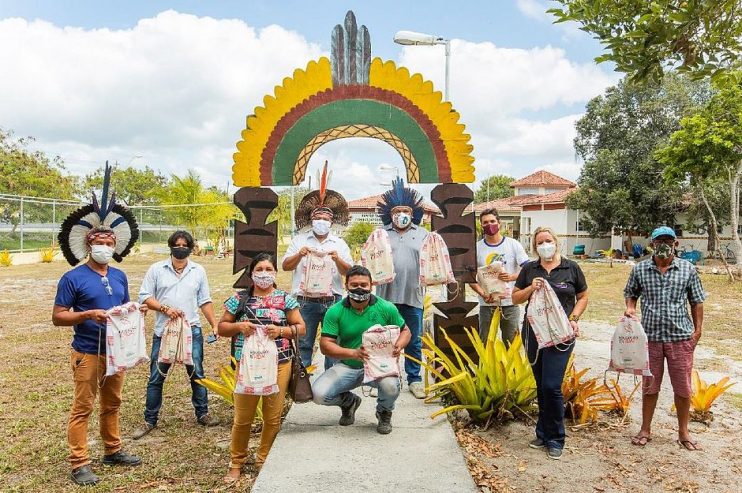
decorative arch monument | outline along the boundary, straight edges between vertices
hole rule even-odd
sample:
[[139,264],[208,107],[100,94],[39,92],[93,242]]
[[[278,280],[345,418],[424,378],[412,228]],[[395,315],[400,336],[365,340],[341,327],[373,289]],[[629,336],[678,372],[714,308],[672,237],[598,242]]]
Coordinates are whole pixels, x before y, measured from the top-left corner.
[[[448,291],[464,293],[464,282],[474,282],[473,273],[476,267],[474,213],[464,211],[473,200],[473,193],[464,183],[474,182],[473,149],[459,115],[430,82],[391,61],[372,60],[370,36],[366,26],[358,27],[353,12],[348,11],[343,25],[336,25],[332,32],[331,59],[324,57],[309,63],[305,69],[297,69],[276,88],[273,95],[265,95],[262,106],[256,107],[238,141],[232,169],[234,186],[240,187],[233,200],[246,217],[247,223],[237,221],[235,229],[234,274],[243,271],[258,252],[277,252],[277,222],[265,223],[268,216],[277,205],[278,197],[268,186],[289,186],[302,184],[310,158],[322,144],[343,138],[358,137],[382,140],[396,149],[405,164],[407,183],[440,183],[430,195],[443,214],[433,218],[432,225],[444,238],[448,245],[459,288]],[[477,319],[465,315],[477,304],[464,302],[463,294],[436,305],[447,317],[436,317],[435,325],[445,327],[454,340],[468,346],[462,327],[476,325]],[[250,279],[244,272],[234,287],[248,287]]]

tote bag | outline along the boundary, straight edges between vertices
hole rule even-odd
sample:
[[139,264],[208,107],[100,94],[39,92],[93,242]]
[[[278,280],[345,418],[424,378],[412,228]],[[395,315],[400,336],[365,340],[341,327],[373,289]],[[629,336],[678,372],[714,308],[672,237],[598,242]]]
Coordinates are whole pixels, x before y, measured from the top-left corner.
[[435,232],[431,232],[426,237],[423,242],[420,253],[420,273],[419,278],[420,284],[425,286],[456,283],[453,273],[448,249],[442,237]]
[[646,334],[640,322],[630,317],[621,317],[615,329],[611,343],[611,353],[608,371],[624,372],[632,374],[646,376],[652,376],[649,366],[648,341]]
[[158,357],[158,363],[168,364],[179,363],[186,365],[193,365],[192,348],[192,330],[188,322],[180,316],[174,319],[168,319],[163,330],[161,337],[161,344]]
[[366,330],[362,335],[362,345],[368,353],[369,357],[364,363],[364,373],[363,384],[386,377],[393,376],[399,376],[400,372],[398,359],[393,356],[394,346],[400,334],[400,328],[394,325],[382,326],[377,324]]
[[392,282],[395,276],[391,245],[387,231],[382,228],[378,228],[372,233],[364,244],[361,249],[361,264],[370,271],[374,285],[386,284]]
[[108,318],[106,328],[106,341],[107,363],[106,376],[111,376],[149,361],[144,330],[144,318],[138,303],[131,302],[123,305],[114,307],[107,311]]
[[277,381],[278,375],[278,350],[275,342],[268,337],[265,326],[256,326],[256,330],[251,336],[247,337],[244,343],[237,373],[237,380],[234,392],[239,394],[260,395],[270,395],[279,392]]
[[476,278],[477,278],[477,282],[487,296],[494,294],[502,298],[507,297],[508,293],[508,283],[498,278],[499,274],[504,271],[502,270],[503,264],[499,261],[493,261],[492,263],[478,268]]
[[552,287],[548,282],[544,282],[543,287],[535,291],[530,298],[527,311],[527,318],[537,340],[539,349],[569,342],[575,338],[573,328]]
[[328,297],[333,295],[332,288],[334,266],[334,262],[331,257],[324,252],[320,252],[311,250],[308,254],[305,259],[303,270],[304,270],[302,280],[300,284],[300,289],[304,296],[311,297]]

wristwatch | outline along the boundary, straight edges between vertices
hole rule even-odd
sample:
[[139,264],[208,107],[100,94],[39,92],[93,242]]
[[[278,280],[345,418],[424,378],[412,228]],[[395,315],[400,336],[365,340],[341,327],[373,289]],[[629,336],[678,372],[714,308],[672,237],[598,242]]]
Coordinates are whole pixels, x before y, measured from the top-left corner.
[[580,317],[572,314],[572,315],[569,316],[569,320],[572,321],[578,322]]

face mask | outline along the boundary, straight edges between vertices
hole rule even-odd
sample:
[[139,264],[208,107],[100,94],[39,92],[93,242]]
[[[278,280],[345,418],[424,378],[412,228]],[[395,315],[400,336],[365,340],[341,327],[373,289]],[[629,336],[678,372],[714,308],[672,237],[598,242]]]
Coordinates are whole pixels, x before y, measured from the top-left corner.
[[104,245],[91,245],[91,251],[90,253],[93,260],[99,264],[105,265],[109,263],[112,257],[114,252],[114,248]]
[[400,229],[404,229],[410,226],[411,222],[411,215],[406,213],[398,213],[393,216],[393,221],[394,225]]
[[486,235],[490,236],[494,236],[498,233],[500,228],[498,224],[488,224],[484,226],[483,225],[483,230]]
[[656,246],[654,254],[657,258],[662,259],[667,259],[673,256],[674,252],[673,246],[666,244],[662,243]]
[[331,222],[326,220],[312,220],[312,228],[314,233],[319,236],[325,236],[330,232]]
[[255,285],[261,289],[267,289],[274,285],[276,277],[275,273],[264,271],[262,272],[254,272],[251,277]]
[[537,251],[540,257],[546,260],[550,260],[554,257],[556,250],[556,245],[553,243],[543,243],[537,246]]
[[349,290],[348,295],[350,299],[359,302],[363,302],[369,299],[371,295],[371,291],[360,287]]
[[185,259],[189,256],[191,252],[190,248],[186,247],[171,247],[171,255],[175,258],[179,260],[181,260]]

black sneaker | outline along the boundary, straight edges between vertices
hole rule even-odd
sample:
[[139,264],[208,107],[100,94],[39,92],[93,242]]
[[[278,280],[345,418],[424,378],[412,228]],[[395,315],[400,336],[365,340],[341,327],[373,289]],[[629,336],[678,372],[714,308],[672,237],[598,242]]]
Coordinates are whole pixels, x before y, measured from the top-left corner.
[[391,433],[392,429],[391,421],[392,415],[392,411],[377,411],[376,414],[377,420],[378,418],[377,432],[381,434],[387,434]]
[[213,427],[219,425],[220,421],[218,418],[214,417],[207,413],[197,418],[197,423],[203,426],[208,427]]
[[547,453],[549,458],[552,459],[557,460],[561,459],[562,455],[562,449],[560,448],[552,447],[548,447]]
[[536,439],[530,441],[528,444],[529,447],[535,449],[540,449],[545,447],[546,446],[546,442],[540,438],[536,438]]
[[85,465],[75,469],[71,473],[71,478],[77,485],[84,486],[88,486],[97,484],[100,480],[100,478],[92,472],[90,465]]
[[362,401],[362,399],[356,395],[353,395],[354,399],[353,403],[350,406],[346,407],[341,406],[342,415],[339,421],[339,425],[343,426],[347,426],[352,425],[355,421],[355,413]]
[[113,454],[103,456],[102,463],[105,465],[118,465],[135,466],[140,464],[142,459],[137,456],[133,455],[126,452],[120,450]]

